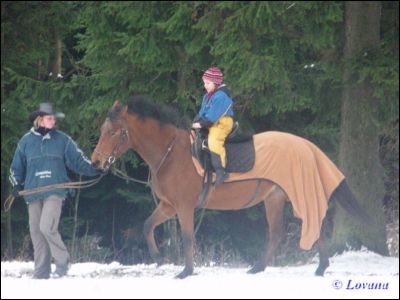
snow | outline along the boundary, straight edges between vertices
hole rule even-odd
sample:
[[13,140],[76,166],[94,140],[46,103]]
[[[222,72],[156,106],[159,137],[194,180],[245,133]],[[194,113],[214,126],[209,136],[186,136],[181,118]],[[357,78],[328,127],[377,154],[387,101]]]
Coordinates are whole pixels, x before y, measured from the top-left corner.
[[33,262],[1,262],[1,298],[34,298],[39,299],[76,298],[167,298],[171,299],[198,298],[299,298],[315,299],[328,298],[377,298],[382,299],[399,298],[399,258],[385,257],[364,250],[346,252],[330,259],[330,266],[327,270],[324,277],[315,277],[314,272],[318,263],[317,257],[311,264],[299,266],[269,267],[263,272],[252,275],[245,273],[249,268],[211,267],[195,267],[195,275],[182,280],[173,278],[182,270],[183,266],[167,265],[158,267],[154,264],[125,266],[115,262],[110,264],[88,263],[79,263],[73,264],[67,276],[59,279],[39,280],[31,279],[33,268]]

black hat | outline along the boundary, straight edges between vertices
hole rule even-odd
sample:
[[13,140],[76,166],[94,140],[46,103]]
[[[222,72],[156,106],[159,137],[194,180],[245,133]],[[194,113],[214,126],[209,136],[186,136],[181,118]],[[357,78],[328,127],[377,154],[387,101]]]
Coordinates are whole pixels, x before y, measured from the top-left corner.
[[29,115],[29,121],[32,123],[38,116],[53,115],[57,117],[58,118],[64,118],[65,116],[65,114],[61,112],[54,112],[52,103],[40,103],[39,109],[33,112]]

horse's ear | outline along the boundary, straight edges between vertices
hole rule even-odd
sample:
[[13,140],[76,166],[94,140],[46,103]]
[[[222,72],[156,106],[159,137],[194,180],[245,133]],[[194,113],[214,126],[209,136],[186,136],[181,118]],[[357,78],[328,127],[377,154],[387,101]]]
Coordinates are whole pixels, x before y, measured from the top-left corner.
[[124,117],[126,114],[128,109],[128,105],[127,104],[123,106],[120,112],[120,116]]
[[113,109],[117,107],[120,106],[120,103],[118,99],[116,100],[115,101],[113,105],[112,108]]

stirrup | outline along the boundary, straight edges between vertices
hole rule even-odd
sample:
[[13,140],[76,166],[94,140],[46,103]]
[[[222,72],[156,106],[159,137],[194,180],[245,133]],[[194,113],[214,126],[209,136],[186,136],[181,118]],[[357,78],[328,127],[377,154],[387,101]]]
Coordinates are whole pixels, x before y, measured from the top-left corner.
[[202,142],[201,149],[204,150],[209,150],[208,145],[206,145],[207,138],[206,140],[205,138]]
[[225,170],[222,176],[223,177],[218,177],[217,173],[216,175],[216,179],[214,185],[216,187],[220,186],[222,184],[229,178],[229,175]]

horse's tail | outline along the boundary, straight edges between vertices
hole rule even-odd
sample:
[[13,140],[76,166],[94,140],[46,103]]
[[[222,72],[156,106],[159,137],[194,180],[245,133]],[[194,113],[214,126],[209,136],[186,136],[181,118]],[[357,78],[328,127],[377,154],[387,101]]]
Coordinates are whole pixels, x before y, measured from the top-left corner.
[[345,211],[349,213],[350,215],[355,217],[358,221],[364,225],[370,225],[372,222],[371,218],[359,204],[357,200],[347,184],[346,180],[343,180],[334,192],[332,196],[332,200],[339,203]]

